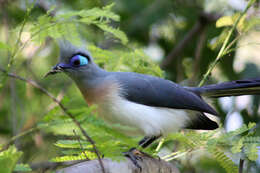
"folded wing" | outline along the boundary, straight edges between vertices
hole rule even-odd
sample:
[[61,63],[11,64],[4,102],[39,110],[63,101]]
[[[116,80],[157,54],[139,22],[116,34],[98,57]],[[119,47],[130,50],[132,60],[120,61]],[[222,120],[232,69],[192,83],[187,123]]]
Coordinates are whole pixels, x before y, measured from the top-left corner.
[[117,81],[121,87],[123,95],[127,100],[141,104],[157,107],[163,107],[177,109],[181,109],[194,110],[202,112],[211,113],[209,114],[217,115],[216,111],[210,106],[198,95],[193,92],[186,89],[179,85],[168,80],[165,80],[157,77],[135,73],[129,72],[113,72],[112,75]]

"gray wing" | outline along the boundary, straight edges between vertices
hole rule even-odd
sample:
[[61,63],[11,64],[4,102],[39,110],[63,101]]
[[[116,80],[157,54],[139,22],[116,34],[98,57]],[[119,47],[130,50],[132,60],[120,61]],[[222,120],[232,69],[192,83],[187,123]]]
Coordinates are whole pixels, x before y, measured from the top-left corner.
[[141,104],[158,107],[163,107],[179,109],[183,109],[194,110],[202,112],[206,112],[217,116],[217,112],[205,102],[201,97],[177,84],[167,80],[152,76],[129,72],[112,72],[112,74],[119,83],[123,90],[124,96],[127,100]]

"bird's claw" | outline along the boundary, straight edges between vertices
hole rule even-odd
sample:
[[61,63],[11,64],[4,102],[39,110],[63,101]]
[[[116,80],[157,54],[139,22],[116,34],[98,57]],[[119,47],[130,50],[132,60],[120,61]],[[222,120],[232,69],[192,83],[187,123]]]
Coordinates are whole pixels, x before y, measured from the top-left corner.
[[138,162],[138,160],[142,160],[140,161],[144,160],[142,158],[143,153],[138,150],[135,148],[131,148],[129,151],[125,152],[123,152],[124,156],[129,158],[136,167],[141,171],[142,171],[142,168]]

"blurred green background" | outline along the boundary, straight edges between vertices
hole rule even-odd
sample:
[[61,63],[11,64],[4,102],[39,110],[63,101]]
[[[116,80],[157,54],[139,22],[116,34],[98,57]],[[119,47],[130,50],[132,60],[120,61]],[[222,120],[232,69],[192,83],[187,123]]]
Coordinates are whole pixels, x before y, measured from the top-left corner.
[[[126,48],[118,41],[94,26],[86,27],[78,27],[77,31],[84,42],[88,45],[95,45],[100,48],[109,50],[113,49],[124,50],[135,48],[143,50],[153,63],[158,65],[164,70],[163,77],[185,85],[196,86],[206,72],[210,64],[216,57],[227,33],[227,27],[216,27],[216,21],[222,16],[231,16],[244,10],[248,1],[241,0],[116,0],[69,1],[47,0],[29,1],[19,0],[0,0],[0,41],[8,45],[12,48],[22,46],[31,35],[27,27],[34,24],[38,17],[44,15],[51,7],[55,8],[50,15],[62,14],[72,10],[76,11],[98,7],[102,7],[109,4],[114,3],[112,11],[120,16],[120,22],[112,22],[111,26],[120,28],[128,37],[129,41]],[[67,106],[73,108],[87,106],[78,90],[71,80],[63,74],[43,79],[44,74],[58,61],[59,50],[55,41],[48,37],[42,43],[30,41],[16,56],[10,68],[8,67],[12,54],[0,44],[0,67],[25,78],[31,79],[37,82],[60,100],[66,95],[70,100]],[[18,80],[8,78],[0,71],[0,144],[5,144],[14,136],[29,129],[34,128],[55,105],[51,99],[30,85]],[[245,33],[238,29],[231,37],[237,41],[232,47],[232,51],[225,55],[214,69],[207,83],[214,83],[238,79],[260,77],[260,29],[259,0],[247,11],[246,26],[253,25]],[[257,126],[256,134],[259,134],[260,96],[242,96],[231,98],[225,98],[213,101],[216,108],[221,114],[221,121],[227,131],[233,130],[239,127],[244,123],[255,122]],[[20,161],[29,164],[47,161],[59,154],[61,150],[53,145],[60,136],[49,133],[47,127],[19,138],[14,143],[16,148],[24,153]],[[217,162],[207,156],[200,157],[195,153],[191,159],[181,159],[176,161],[181,172],[224,172]],[[249,172],[259,172],[260,158],[258,162],[247,162],[245,169]],[[19,33],[19,29],[26,18],[26,23],[23,32]],[[26,17],[28,10],[34,4],[28,17]],[[16,42],[20,33],[21,40]],[[107,65],[100,63],[104,68]]]

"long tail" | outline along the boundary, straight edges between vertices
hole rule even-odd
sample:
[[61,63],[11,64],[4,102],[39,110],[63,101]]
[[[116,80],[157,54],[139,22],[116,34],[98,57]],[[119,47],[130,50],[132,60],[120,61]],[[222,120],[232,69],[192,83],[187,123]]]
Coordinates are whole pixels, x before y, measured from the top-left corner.
[[225,82],[217,84],[203,86],[201,87],[187,87],[187,89],[192,91],[199,95],[214,98],[230,96],[250,95],[260,95],[260,78],[256,78],[254,79],[237,80],[235,81]]

